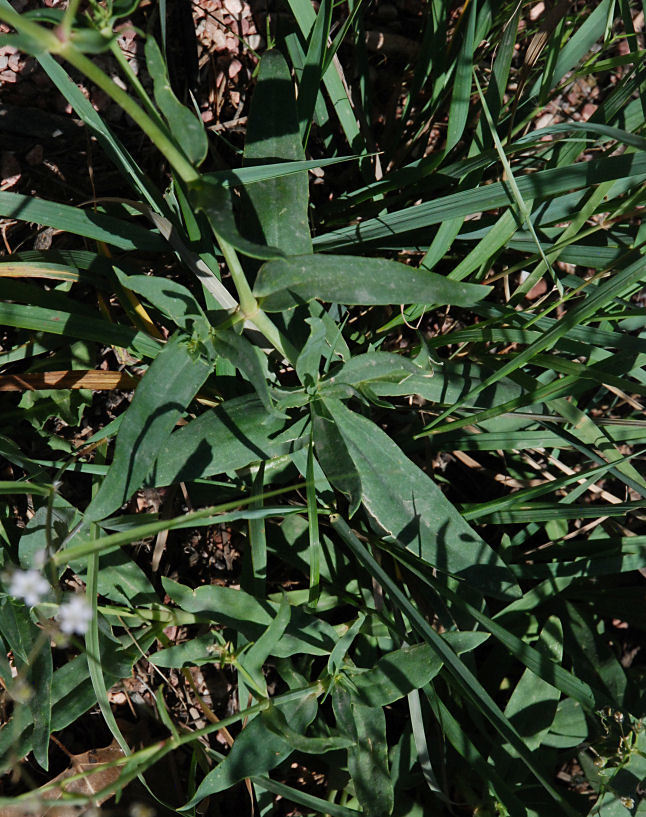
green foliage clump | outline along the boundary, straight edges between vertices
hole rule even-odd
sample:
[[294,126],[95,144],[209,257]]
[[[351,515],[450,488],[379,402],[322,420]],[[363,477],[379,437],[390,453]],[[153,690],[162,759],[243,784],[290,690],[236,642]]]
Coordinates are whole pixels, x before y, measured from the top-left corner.
[[[15,30],[0,39],[34,56],[121,174],[130,197],[87,208],[0,191],[0,215],[56,228],[92,247],[21,252],[0,261],[0,316],[9,343],[0,354],[4,375],[35,387],[18,400],[8,394],[0,451],[15,479],[0,482],[3,575],[0,602],[0,678],[13,710],[0,731],[0,756],[5,772],[29,755],[47,771],[51,735],[78,723],[97,705],[122,754],[105,767],[120,769],[99,792],[76,794],[76,802],[101,802],[137,778],[163,813],[192,813],[242,782],[262,814],[274,813],[278,796],[305,814],[381,817],[460,813],[515,815],[640,813],[646,754],[641,664],[633,648],[643,632],[643,462],[646,314],[639,296],[646,278],[642,213],[646,175],[643,45],[633,26],[638,6],[626,0],[556,7],[534,24],[524,4],[471,0],[458,10],[439,0],[422,4],[414,55],[399,55],[403,79],[393,111],[381,111],[365,26],[374,18],[368,3],[290,0],[257,71],[241,162],[224,168],[214,138],[172,88],[162,46],[148,32],[145,49],[152,98],[121,55],[113,27],[137,10],[134,2],[18,14],[0,0],[0,18]],[[185,529],[226,530],[242,553],[238,587],[157,574],[165,536]],[[152,142],[170,169],[168,188],[161,191],[70,79],[67,64],[108,94]],[[146,658],[160,683],[147,714],[163,737],[133,748],[112,711],[108,692]],[[219,718],[192,688],[209,724],[194,730],[177,716],[168,677],[215,666],[229,682],[238,707]],[[603,93],[589,118],[537,126],[538,117],[581,77],[596,77]],[[80,444],[64,431],[88,421],[93,389],[135,389],[126,409]],[[151,782],[169,754],[183,774],[183,789],[168,803]],[[110,50],[122,66],[128,92],[111,81],[90,55]],[[162,512],[128,513],[146,488],[171,497]],[[36,805],[53,790],[47,784],[5,802]],[[327,197],[311,194],[308,171],[320,167]],[[122,366],[119,375],[96,368],[108,349]],[[85,587],[85,603],[63,591],[74,575]],[[146,562],[133,546],[155,538],[154,553]],[[177,644],[167,634],[174,625],[187,633]],[[180,485],[188,504],[172,504]]]

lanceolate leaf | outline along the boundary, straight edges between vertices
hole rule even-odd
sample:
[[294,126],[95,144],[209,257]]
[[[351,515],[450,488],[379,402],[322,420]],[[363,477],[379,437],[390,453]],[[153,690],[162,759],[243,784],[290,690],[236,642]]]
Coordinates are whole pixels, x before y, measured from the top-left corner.
[[31,621],[27,607],[20,602],[5,598],[0,608],[0,629],[13,653],[16,669],[22,673],[29,692],[28,704],[33,720],[32,742],[34,755],[37,761],[44,769],[48,770],[48,750],[51,725],[53,660],[49,640],[43,637],[40,629]]
[[409,379],[416,383],[416,378],[431,379],[434,375],[433,371],[424,370],[404,356],[386,352],[375,352],[354,356],[331,376],[320,384],[319,389],[324,395],[328,389],[329,396],[334,395],[335,388],[348,391],[349,387],[359,388],[364,384],[373,384],[381,382],[400,384]]
[[434,567],[463,579],[482,592],[505,598],[517,597],[520,592],[512,573],[500,558],[463,519],[457,510],[444,496],[432,479],[407,458],[394,442],[374,423],[348,409],[339,401],[325,399],[324,404],[336,426],[361,483],[361,500],[376,529],[390,539],[409,549]]
[[246,395],[226,402],[220,406],[202,415],[170,435],[160,446],[159,454],[154,473],[150,475],[149,483],[162,486],[182,481],[189,481],[208,476],[234,471],[256,462],[289,453],[293,448],[301,445],[304,423],[291,424],[274,414],[269,414],[256,395]]
[[242,253],[253,258],[268,259],[281,257],[285,254],[276,247],[258,242],[251,241],[242,236],[236,224],[234,216],[230,190],[219,183],[214,182],[205,175],[197,181],[189,185],[188,194],[193,207],[204,212],[215,234],[223,238],[230,244]]
[[147,66],[154,83],[154,90],[155,100],[173,131],[182,149],[190,160],[198,166],[205,158],[208,147],[207,135],[202,121],[198,119],[196,115],[179,101],[172,90],[166,67],[160,50],[155,40],[150,34],[146,39],[145,50]]
[[[306,159],[300,137],[293,82],[287,64],[279,51],[272,50],[265,53],[261,59],[257,84],[252,100],[244,152],[245,166],[269,164],[282,160],[297,161]],[[259,243],[265,243],[278,248],[288,255],[310,253],[312,249],[308,220],[308,175],[305,170],[287,176],[261,181],[245,187],[243,194],[242,222],[245,234]]]
[[217,353],[231,362],[249,381],[253,386],[267,413],[272,413],[276,411],[272,403],[267,384],[266,358],[258,347],[251,344],[246,338],[231,331],[221,331],[216,334],[212,341],[213,347]]
[[[384,656],[371,669],[351,675],[352,682],[359,692],[359,696],[364,703],[381,707],[385,706],[407,695],[413,690],[423,687],[439,672],[443,665],[443,661],[437,652],[426,642],[403,647]],[[441,636],[458,654],[474,649],[489,638],[489,634],[485,632],[449,632]]]
[[[285,739],[269,728],[261,717],[256,717],[245,727],[235,741],[227,757],[206,776],[193,797],[180,811],[186,811],[210,795],[229,788],[238,782],[252,775],[263,775],[284,761],[293,751],[291,744]],[[316,697],[304,696],[303,698],[285,705],[282,709],[284,716],[292,728],[297,731],[305,729],[316,715],[317,707]]]
[[[561,694],[559,690],[527,668],[517,684],[505,708],[505,714],[525,741],[530,750],[536,750],[551,727],[556,715],[557,707]],[[542,645],[559,664],[562,660],[563,648],[563,634],[560,620],[553,615],[547,622],[540,634]],[[513,749],[507,748],[514,754]]]
[[87,521],[97,521],[104,518],[119,508],[143,482],[177,421],[210,373],[212,366],[190,349],[188,340],[176,335],[171,339],[153,362],[137,388],[131,404],[120,426],[113,462],[97,494],[86,511],[85,517]]
[[383,709],[365,704],[360,698],[346,689],[342,681],[334,685],[332,693],[333,707],[339,730],[354,742],[348,750],[348,769],[353,781],[357,797],[367,817],[388,817],[392,812],[394,804],[394,790],[388,767],[388,758],[385,715]]
[[343,438],[324,401],[318,400],[311,405],[313,434],[318,459],[326,475],[336,488],[347,497],[350,503],[350,517],[354,514],[361,502],[362,496],[362,481]]
[[[210,613],[213,621],[240,631],[249,640],[260,639],[278,615],[279,605],[272,602],[262,601],[241,590],[214,585],[199,587],[194,590],[168,579],[162,579],[164,588],[174,602],[183,610],[194,613]],[[281,638],[271,645],[271,654],[282,658],[299,651],[314,655],[326,654],[332,647],[336,638],[336,632],[332,626],[323,620],[306,614],[302,608],[294,608],[291,612],[290,622]]]
[[385,259],[327,255],[303,255],[268,262],[260,269],[253,293],[261,301],[263,310],[278,313],[314,299],[350,305],[381,305],[407,303],[453,304],[459,306],[472,306],[487,295],[489,287],[452,281],[440,275]]
[[148,301],[165,315],[172,319],[177,326],[204,339],[208,334],[209,328],[208,321],[196,299],[188,289],[177,282],[170,279],[143,275],[127,276],[116,270],[119,280],[124,287],[145,297]]

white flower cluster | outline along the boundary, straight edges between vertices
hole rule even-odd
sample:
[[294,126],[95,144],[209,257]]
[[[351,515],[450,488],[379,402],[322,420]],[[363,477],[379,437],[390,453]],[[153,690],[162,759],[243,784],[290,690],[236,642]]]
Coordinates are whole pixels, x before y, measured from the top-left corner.
[[[30,608],[45,600],[51,588],[49,583],[39,570],[34,569],[15,570],[10,579],[8,591],[11,596],[22,599]],[[61,631],[66,635],[77,634],[82,635],[86,633],[92,620],[92,609],[83,595],[72,595],[68,600],[60,604],[56,616]]]
[[86,633],[92,620],[92,610],[84,596],[79,595],[75,595],[68,601],[60,605],[57,617],[62,632],[66,634],[71,634],[75,633],[81,635]]
[[12,575],[9,586],[9,594],[17,598],[22,598],[29,607],[34,606],[41,602],[50,589],[49,583],[39,570],[33,569],[27,570],[16,570]]

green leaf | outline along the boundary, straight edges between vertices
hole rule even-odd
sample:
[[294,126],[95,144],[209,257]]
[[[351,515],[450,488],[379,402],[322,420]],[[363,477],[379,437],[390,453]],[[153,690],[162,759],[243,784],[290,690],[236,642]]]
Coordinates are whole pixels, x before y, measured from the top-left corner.
[[[313,242],[317,250],[334,250],[384,238],[388,238],[452,219],[512,205],[513,199],[505,182],[493,182],[477,188],[462,191],[443,196],[372,219],[322,235]],[[531,173],[517,179],[519,193],[528,200],[538,201],[552,198],[562,193],[613,179],[632,179],[636,185],[640,176],[646,172],[646,154],[627,153],[622,156],[598,159]],[[432,300],[420,297],[409,302],[432,302]]]
[[330,654],[327,665],[327,671],[329,675],[334,676],[340,668],[353,642],[360,632],[366,618],[365,613],[359,613],[355,620],[337,642]]
[[470,106],[475,29],[477,8],[476,4],[472,4],[469,10],[464,34],[459,54],[457,58],[447,132],[445,151],[448,153],[458,142],[462,136],[467,123]]
[[[360,131],[356,115],[348,95],[347,87],[342,78],[340,68],[334,63],[326,69],[323,79],[331,104],[338,117],[348,142],[351,147],[355,152],[365,154],[367,151],[364,138]],[[309,38],[310,32],[315,23],[316,14],[310,0],[287,0],[305,42]]]
[[[244,152],[245,167],[275,163],[280,160],[293,161],[306,160],[301,142],[293,84],[288,66],[279,51],[271,50],[264,53],[260,62],[257,85],[252,98]],[[312,248],[308,220],[308,175],[305,170],[291,175],[262,181],[244,187],[242,217],[243,231],[258,243],[264,243],[277,248],[287,255],[311,254]]]
[[[102,553],[97,581],[97,588],[100,595],[117,603],[132,607],[149,605],[159,601],[157,594],[145,573],[128,555],[124,549],[118,548],[113,551]],[[71,562],[70,566],[79,577],[85,580],[87,569],[87,559]]]
[[207,181],[226,186],[236,187],[243,186],[248,187],[264,181],[285,177],[294,174],[299,174],[305,171],[326,167],[349,161],[356,161],[358,157],[350,155],[337,157],[311,160],[285,160],[263,164],[250,164],[241,168],[234,168],[203,174],[202,178]]
[[409,549],[433,567],[466,581],[481,592],[508,599],[519,596],[520,592],[512,573],[492,548],[475,533],[428,475],[411,462],[391,439],[377,426],[334,400],[324,400],[324,404],[336,427],[360,480],[362,503],[377,529],[389,540]]
[[[51,732],[58,732],[77,720],[82,715],[97,703],[89,674],[86,655],[80,655],[66,663],[53,674],[51,688]],[[24,757],[32,750],[35,738],[34,723],[28,708],[20,706],[15,708],[11,719],[0,728],[0,771],[5,772],[11,767],[12,753],[18,758]],[[104,660],[103,673],[114,682],[129,674],[129,665],[127,661],[127,651],[121,649],[109,651]],[[131,648],[130,663],[141,658],[141,653]],[[142,643],[144,648],[149,645]]]
[[329,64],[327,57],[327,45],[331,26],[333,7],[333,0],[321,0],[315,22],[310,31],[308,47],[299,84],[298,112],[301,140],[306,145],[314,116],[317,99],[325,65]]
[[[536,751],[550,730],[556,715],[558,703],[561,695],[560,691],[530,669],[525,669],[512,694],[505,708],[505,714],[521,736],[530,751]],[[561,664],[563,649],[563,634],[559,619],[554,616],[547,621],[540,634],[541,645],[554,661]],[[513,748],[507,744],[506,753],[497,759],[497,770],[504,775],[509,767],[507,762],[517,755]]]
[[136,249],[149,252],[167,251],[168,246],[161,236],[131,222],[65,204],[8,192],[0,192],[0,215],[51,227],[106,243],[119,249],[128,250]]
[[269,414],[256,395],[246,395],[228,401],[197,418],[173,433],[161,444],[155,470],[148,482],[158,486],[164,486],[237,470],[253,463],[286,454],[300,445],[304,422],[288,425],[284,419],[275,414]]
[[40,42],[24,34],[12,34],[2,33],[0,36],[0,46],[4,47],[8,46],[20,51],[22,51],[33,56],[40,56],[46,51],[46,47]]
[[238,229],[234,216],[230,190],[207,176],[203,176],[199,179],[188,185],[188,198],[195,209],[204,212],[215,234],[223,238],[236,249],[245,255],[253,258],[266,259],[283,257],[284,253],[281,249],[258,242],[251,241],[243,237]]
[[35,758],[44,770],[48,770],[48,754],[51,723],[53,662],[49,639],[43,637],[43,632],[31,621],[27,607],[23,603],[7,598],[0,604],[0,631],[13,653],[16,669],[23,674],[24,679],[29,687],[31,696],[27,703],[33,719],[32,746]]
[[[360,389],[364,385],[380,382],[403,384],[410,378],[412,382],[418,382],[413,378],[420,378],[429,379],[435,376],[442,382],[442,375],[426,371],[402,355],[386,352],[372,352],[356,355],[338,369],[329,377],[319,384],[319,392],[324,396],[338,396],[350,396],[355,389]],[[437,391],[440,393],[442,385],[439,381]]]
[[426,642],[431,645],[444,661],[448,673],[461,692],[490,722],[495,728],[518,752],[527,766],[550,794],[560,805],[568,815],[574,815],[574,810],[568,807],[565,801],[540,770],[515,729],[510,723],[491,696],[465,664],[460,660],[436,631],[430,625],[401,589],[399,582],[395,582],[387,572],[380,566],[342,518],[336,513],[329,518],[333,527],[358,560],[383,587],[391,599],[409,619],[413,627]]
[[264,791],[268,791],[280,796],[286,801],[300,804],[313,813],[329,815],[329,817],[361,817],[362,812],[337,804],[326,799],[320,798],[298,788],[292,787],[264,775],[264,777],[251,777],[254,786]]
[[[280,605],[267,601],[261,601],[241,590],[213,585],[203,586],[194,590],[164,577],[161,583],[172,600],[186,612],[208,614],[212,620],[243,634],[247,640],[254,641],[260,638],[277,616]],[[309,615],[300,607],[291,609],[291,620],[282,637],[271,646],[272,654],[278,657],[287,657],[298,652],[314,655],[327,655],[332,648],[337,638],[335,629],[322,619]]]
[[[429,644],[423,643],[403,647],[382,657],[373,667],[361,673],[349,671],[350,678],[358,690],[358,695],[364,703],[374,707],[382,707],[401,699],[412,691],[421,688],[437,675],[443,665],[442,659]],[[449,631],[441,636],[458,654],[473,650],[489,638],[489,634],[485,632]]]
[[198,166],[204,159],[208,149],[208,140],[204,125],[189,108],[180,103],[171,87],[166,65],[160,50],[154,38],[149,34],[146,39],[145,52],[146,61],[149,73],[153,80],[155,100],[163,114],[173,134],[181,137],[176,141],[190,161]]
[[246,377],[254,388],[268,414],[276,413],[277,411],[272,401],[267,383],[268,376],[267,365],[267,359],[260,349],[244,337],[231,330],[217,332],[212,341],[213,347],[218,354],[227,359]]
[[[242,730],[225,759],[206,775],[191,800],[178,811],[186,811],[210,795],[227,789],[244,779],[254,775],[263,775],[287,759],[294,750],[289,742],[270,729],[261,717],[256,717]],[[315,716],[318,709],[315,695],[305,695],[300,699],[284,705],[284,716],[296,731],[305,729]]]
[[421,302],[462,306],[472,306],[486,296],[491,288],[478,285],[458,283],[437,274],[386,259],[336,255],[303,255],[266,262],[259,272],[254,288],[254,294],[261,302],[262,308],[269,312],[280,312],[316,298],[323,301],[352,305],[384,305]]
[[103,345],[113,345],[131,349],[137,355],[155,357],[161,348],[160,343],[144,333],[127,326],[122,326],[106,321],[56,309],[50,309],[42,307],[0,302],[0,324],[37,332],[43,332],[97,342]]
[[316,400],[311,405],[313,437],[318,459],[324,472],[337,489],[347,497],[350,503],[350,517],[354,514],[361,503],[362,495],[362,482],[348,449],[331,414],[323,400]]
[[[58,493],[54,493],[50,514],[46,504],[37,509],[25,528],[18,544],[18,551],[21,565],[23,569],[31,569],[37,562],[38,554],[46,550],[51,545],[52,552],[60,548],[65,538],[81,518],[81,513]],[[46,530],[49,521],[50,531]]]
[[354,786],[356,795],[366,817],[389,817],[394,807],[394,792],[388,766],[388,755],[386,733],[386,723],[383,709],[365,704],[358,696],[346,689],[342,682],[337,682],[332,689],[332,700],[333,708],[339,730],[352,741],[352,745],[348,750],[348,767]]
[[113,462],[99,490],[86,511],[85,517],[87,521],[98,521],[118,509],[141,486],[177,421],[211,372],[211,364],[195,355],[191,350],[187,341],[177,335],[170,339],[151,365],[136,389],[135,394],[119,428]]
[[103,53],[109,50],[113,41],[116,39],[115,35],[105,36],[102,32],[92,29],[76,29],[71,32],[71,39],[76,49],[82,53],[91,54],[98,54]]
[[588,736],[589,730],[583,709],[580,703],[571,698],[565,698],[559,702],[553,722],[549,732],[542,740],[542,745],[557,748],[570,748],[584,742]]
[[291,608],[284,594],[281,603],[275,616],[267,628],[245,653],[238,658],[238,662],[245,670],[256,685],[256,689],[260,691],[266,698],[267,694],[266,683],[263,672],[263,666],[269,655],[274,654],[279,641],[283,636],[291,618]]
[[317,755],[336,750],[346,749],[353,745],[353,741],[346,737],[333,735],[322,737],[307,737],[301,734],[291,727],[282,711],[274,706],[261,712],[261,717],[268,729],[290,744],[293,749],[303,753]]
[[173,280],[156,276],[127,276],[115,267],[115,271],[120,282],[125,288],[144,296],[146,300],[166,316],[173,320],[177,327],[202,339],[208,336],[210,325],[201,307],[190,291],[185,287]]
[[328,348],[326,344],[326,326],[320,318],[312,317],[305,320],[310,327],[310,334],[296,361],[295,368],[300,381],[305,386],[311,386],[317,383],[319,376],[320,359]]
[[209,632],[184,642],[158,651],[152,654],[149,659],[155,666],[179,668],[185,666],[200,666],[205,663],[213,663],[215,657],[220,650],[217,646],[217,641],[213,633]]

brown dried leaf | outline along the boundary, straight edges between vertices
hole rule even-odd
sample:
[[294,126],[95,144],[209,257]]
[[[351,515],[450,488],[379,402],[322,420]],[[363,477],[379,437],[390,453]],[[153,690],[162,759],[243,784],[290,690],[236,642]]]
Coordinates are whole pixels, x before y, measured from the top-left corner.
[[[95,798],[95,794],[116,781],[120,773],[120,766],[105,766],[123,757],[123,752],[114,739],[107,747],[70,756],[70,766],[47,785],[54,783],[59,784],[56,788],[47,790],[40,795],[35,791],[33,800],[25,801],[20,805],[0,806],[0,817],[68,817],[82,817],[94,807],[100,805],[114,795]],[[83,795],[94,798],[88,805],[79,805],[67,804],[46,806],[43,801],[59,799],[64,792]],[[90,772],[79,779],[68,780],[83,772]]]

